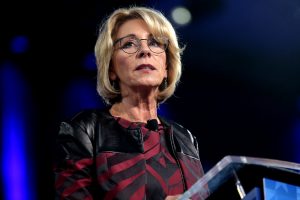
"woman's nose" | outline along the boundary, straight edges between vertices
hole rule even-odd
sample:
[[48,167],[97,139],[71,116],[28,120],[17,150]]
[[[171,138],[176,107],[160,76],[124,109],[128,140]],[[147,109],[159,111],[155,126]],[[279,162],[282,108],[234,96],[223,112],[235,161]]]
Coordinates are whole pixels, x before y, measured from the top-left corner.
[[151,52],[148,46],[148,42],[147,39],[141,39],[140,44],[140,48],[138,52],[139,56],[147,56],[145,55],[150,56],[151,54]]

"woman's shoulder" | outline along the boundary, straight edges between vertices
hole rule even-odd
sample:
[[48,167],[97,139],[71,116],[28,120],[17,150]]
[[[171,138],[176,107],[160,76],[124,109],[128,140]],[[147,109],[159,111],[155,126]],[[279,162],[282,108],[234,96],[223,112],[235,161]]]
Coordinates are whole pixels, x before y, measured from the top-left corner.
[[85,109],[80,111],[75,114],[70,118],[69,118],[68,122],[72,123],[85,122],[90,122],[97,121],[101,118],[107,118],[111,116],[109,112],[108,108],[102,108],[98,109]]
[[70,129],[74,131],[79,130],[84,130],[94,128],[99,121],[103,121],[105,119],[111,118],[111,116],[108,110],[109,109],[103,108],[105,109],[85,109],[80,111],[76,113],[71,117],[65,119],[60,122],[60,129],[65,131],[66,129],[70,130]]
[[[161,122],[166,126],[168,127],[172,127],[174,136],[176,137],[179,142],[180,139],[182,145],[183,144],[193,144],[194,147],[196,151],[192,150],[192,154],[198,156],[198,145],[197,138],[186,128],[182,125],[175,121],[163,118],[160,118]],[[187,142],[188,141],[190,142]]]
[[61,121],[60,125],[59,132],[58,134],[62,136],[70,136],[74,137],[79,138],[85,137],[86,134],[89,138],[93,138],[96,126],[100,119],[101,120],[107,118],[109,118],[110,115],[107,109],[86,109],[78,112],[72,117],[68,119]]
[[190,138],[192,141],[194,138],[194,136],[192,134],[189,130],[189,129],[185,127],[181,124],[173,120],[165,118],[160,116],[160,119],[163,124],[168,127],[172,127],[173,130],[175,134],[178,133],[181,135],[183,135]]

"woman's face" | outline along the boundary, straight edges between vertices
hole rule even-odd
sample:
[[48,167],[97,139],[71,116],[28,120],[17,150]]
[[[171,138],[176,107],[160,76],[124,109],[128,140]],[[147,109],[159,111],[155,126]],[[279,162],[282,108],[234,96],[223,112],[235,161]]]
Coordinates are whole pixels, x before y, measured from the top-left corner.
[[[140,40],[141,48],[135,53],[129,54],[123,51],[121,48],[125,49],[132,48],[132,39],[128,40],[126,38],[126,44],[124,41],[116,43],[114,53],[112,57],[112,65],[110,71],[110,79],[114,80],[118,79],[121,91],[124,91],[129,89],[133,89],[153,88],[157,89],[161,83],[164,77],[167,77],[166,62],[166,52],[164,51],[158,54],[151,51],[148,46],[147,43],[154,48],[158,47],[155,42],[153,43],[149,40]],[[146,24],[143,20],[139,19],[133,19],[127,21],[121,25],[116,35],[116,40],[128,36],[133,36],[128,38],[146,39],[153,38]]]

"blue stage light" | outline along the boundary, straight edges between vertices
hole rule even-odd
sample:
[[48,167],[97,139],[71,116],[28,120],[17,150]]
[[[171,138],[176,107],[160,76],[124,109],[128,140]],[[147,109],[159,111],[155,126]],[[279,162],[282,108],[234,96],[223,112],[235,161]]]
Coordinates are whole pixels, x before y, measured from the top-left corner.
[[1,85],[3,85],[1,92],[1,116],[2,122],[1,154],[2,152],[1,161],[1,172],[3,179],[2,181],[3,185],[3,190],[2,199],[7,200],[34,200],[35,196],[33,190],[34,183],[35,178],[31,172],[35,170],[29,157],[29,148],[26,142],[29,137],[27,128],[27,123],[28,113],[24,111],[29,107],[25,94],[29,95],[22,76],[18,72],[13,64],[8,63],[1,66],[0,75]]
[[20,54],[26,52],[28,50],[29,42],[27,37],[25,36],[17,36],[13,38],[11,42],[10,48],[13,53]]

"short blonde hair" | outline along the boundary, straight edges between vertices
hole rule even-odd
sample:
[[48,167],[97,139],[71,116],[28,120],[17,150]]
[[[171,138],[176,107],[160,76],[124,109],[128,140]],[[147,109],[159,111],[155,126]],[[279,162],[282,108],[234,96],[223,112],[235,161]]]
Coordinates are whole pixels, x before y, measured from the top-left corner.
[[166,36],[169,40],[169,45],[166,51],[167,61],[167,87],[160,91],[157,97],[157,104],[163,103],[167,99],[174,94],[176,87],[179,82],[182,73],[181,54],[184,49],[179,47],[177,36],[173,27],[166,17],[161,12],[151,8],[141,7],[133,6],[135,7],[119,8],[113,12],[100,27],[97,41],[95,47],[95,53],[97,68],[97,91],[107,104],[112,104],[117,101],[120,100],[121,96],[120,92],[114,88],[110,79],[109,78],[109,71],[114,48],[113,45],[118,30],[123,23],[131,19],[142,19],[147,25],[151,32],[155,36]]

